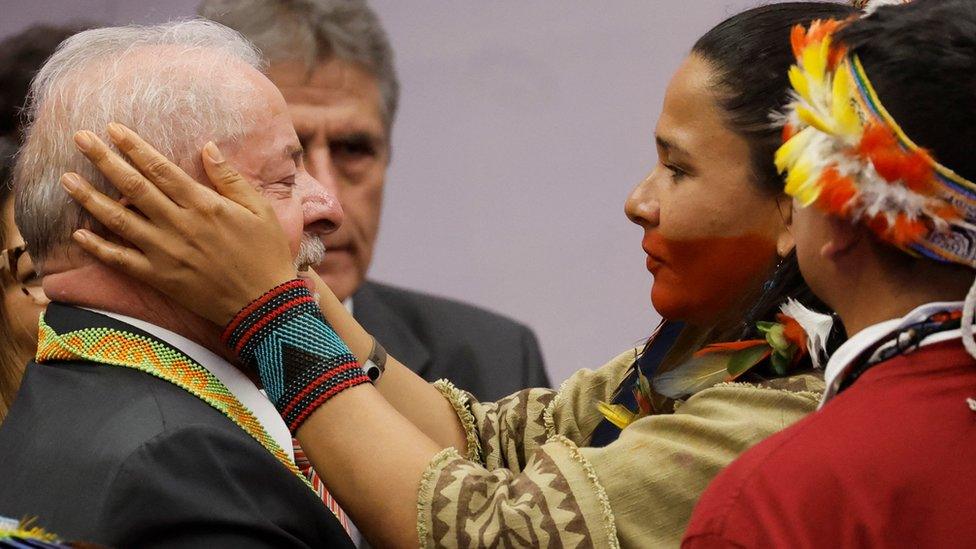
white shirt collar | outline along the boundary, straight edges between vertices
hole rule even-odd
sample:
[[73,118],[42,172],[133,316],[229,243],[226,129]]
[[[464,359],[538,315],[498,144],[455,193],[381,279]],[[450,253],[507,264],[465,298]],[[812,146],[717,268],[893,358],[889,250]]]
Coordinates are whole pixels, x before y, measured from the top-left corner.
[[224,359],[199,344],[171,331],[142,320],[119,314],[96,309],[86,309],[123,322],[150,334],[177,349],[204,367],[226,386],[229,391],[248,409],[252,412],[266,431],[278,444],[294,462],[294,449],[291,435],[285,423],[267,396],[241,371]]
[[[840,386],[854,364],[854,360],[869,347],[890,334],[905,327],[924,321],[934,314],[944,311],[961,310],[964,302],[936,302],[920,306],[902,318],[885,321],[863,329],[845,342],[831,356],[825,368],[826,389],[821,402],[820,407],[836,395]],[[961,337],[961,330],[955,329],[932,334],[920,342],[919,347],[925,346]],[[876,350],[875,355],[895,343],[895,341]]]

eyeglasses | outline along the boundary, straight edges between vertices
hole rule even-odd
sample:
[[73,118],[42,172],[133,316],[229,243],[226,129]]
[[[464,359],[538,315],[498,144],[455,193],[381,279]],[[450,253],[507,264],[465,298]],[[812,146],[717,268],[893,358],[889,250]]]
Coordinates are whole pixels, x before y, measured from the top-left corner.
[[0,271],[3,275],[5,285],[19,285],[24,294],[30,296],[36,301],[46,303],[48,299],[42,289],[41,282],[34,269],[33,263],[26,249],[26,245],[21,245],[0,251]]

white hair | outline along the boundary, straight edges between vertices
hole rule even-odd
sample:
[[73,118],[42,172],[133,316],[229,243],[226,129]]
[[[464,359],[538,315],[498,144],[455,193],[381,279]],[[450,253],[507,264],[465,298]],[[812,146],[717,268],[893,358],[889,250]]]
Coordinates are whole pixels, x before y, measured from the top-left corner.
[[264,64],[258,51],[238,33],[212,21],[190,20],[151,26],[127,26],[95,29],[81,32],[65,40],[43,66],[32,83],[28,99],[26,139],[17,159],[14,173],[17,223],[37,264],[51,252],[69,242],[72,231],[85,226],[102,235],[106,230],[67,196],[58,182],[64,172],[77,172],[104,193],[117,197],[114,187],[76,150],[71,138],[77,130],[90,130],[108,143],[106,126],[115,121],[131,128],[163,154],[192,173],[200,174],[199,150],[209,139],[217,142],[237,139],[247,132],[260,105],[255,105],[256,87],[245,73],[248,66],[261,71]]

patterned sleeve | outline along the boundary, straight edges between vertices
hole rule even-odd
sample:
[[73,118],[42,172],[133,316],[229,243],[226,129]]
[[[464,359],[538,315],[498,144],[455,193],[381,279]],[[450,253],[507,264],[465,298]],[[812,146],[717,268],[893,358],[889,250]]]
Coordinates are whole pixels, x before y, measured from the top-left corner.
[[458,389],[445,380],[434,384],[451,403],[459,417],[466,434],[468,445],[467,457],[492,470],[500,467],[519,472],[525,465],[528,456],[553,436],[560,435],[576,445],[584,445],[602,418],[595,405],[598,400],[609,401],[636,358],[637,350],[628,350],[597,370],[582,369],[564,383],[558,392],[550,389],[526,389],[495,402],[478,402],[469,394]]
[[[533,546],[582,547],[639,547],[677,546],[698,496],[717,473],[746,449],[815,410],[824,383],[813,376],[794,376],[781,385],[724,384],[700,392],[679,405],[673,414],[645,417],[623,430],[618,440],[604,448],[584,448],[566,436],[555,432],[544,444],[522,448],[528,456],[520,470],[498,467],[489,470],[483,464],[462,458],[451,448],[440,453],[431,463],[422,480],[418,497],[418,533],[423,547]],[[557,431],[562,422],[554,420]]]

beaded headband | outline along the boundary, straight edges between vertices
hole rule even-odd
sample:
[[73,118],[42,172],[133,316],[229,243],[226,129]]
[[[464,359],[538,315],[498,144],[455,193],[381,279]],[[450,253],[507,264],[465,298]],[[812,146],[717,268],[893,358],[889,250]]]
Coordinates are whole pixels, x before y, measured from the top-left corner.
[[815,21],[808,30],[800,26],[794,27],[791,39],[797,62],[788,72],[794,95],[784,114],[784,143],[776,153],[775,162],[780,173],[787,173],[785,190],[804,207],[814,204],[827,213],[868,227],[883,240],[911,254],[942,262],[976,266],[976,185],[936,161],[933,156],[910,139],[882,104],[856,55],[849,55],[844,47],[833,44],[832,38],[843,22]]

